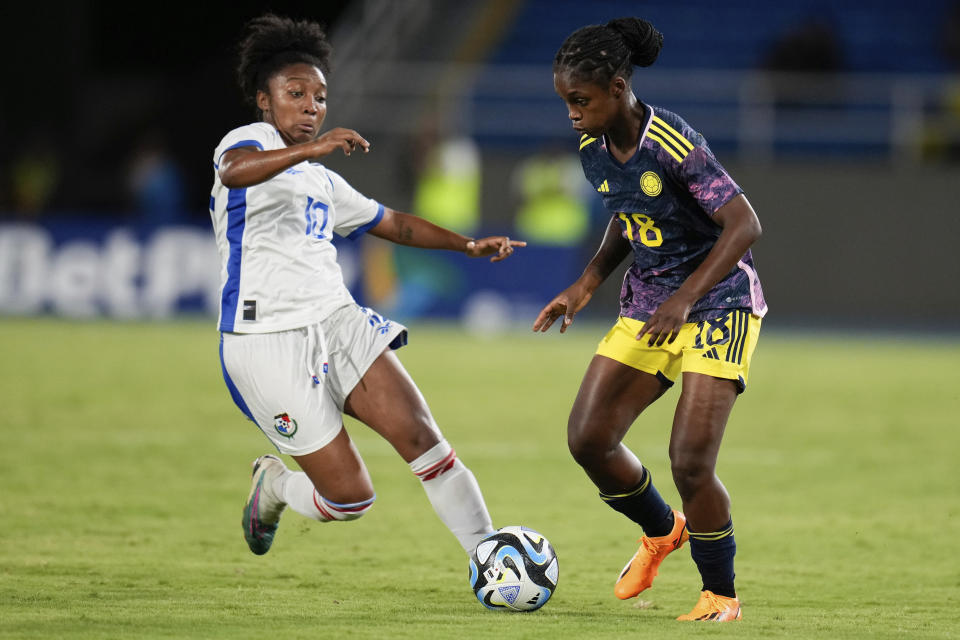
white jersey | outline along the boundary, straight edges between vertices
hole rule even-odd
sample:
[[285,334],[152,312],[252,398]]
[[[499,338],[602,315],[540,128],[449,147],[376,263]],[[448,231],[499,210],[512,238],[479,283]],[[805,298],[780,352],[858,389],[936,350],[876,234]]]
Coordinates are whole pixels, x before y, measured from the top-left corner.
[[221,264],[220,331],[239,333],[265,333],[300,328],[323,320],[338,308],[353,302],[336,260],[337,252],[331,242],[332,232],[351,239],[359,236],[377,224],[383,216],[384,206],[354,190],[341,176],[316,162],[302,162],[260,184],[245,188],[229,189],[220,182],[218,168],[222,155],[234,147],[254,147],[266,151],[285,148],[285,143],[273,125],[261,122],[237,128],[227,134],[216,148],[213,159],[215,172],[210,208]]

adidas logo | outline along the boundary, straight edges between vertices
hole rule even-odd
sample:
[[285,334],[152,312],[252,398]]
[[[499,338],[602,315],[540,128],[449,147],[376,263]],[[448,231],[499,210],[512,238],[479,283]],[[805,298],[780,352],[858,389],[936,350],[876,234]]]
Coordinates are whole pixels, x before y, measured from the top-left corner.
[[602,184],[597,188],[597,191],[601,193],[608,193],[610,192],[610,188],[607,180],[604,180]]

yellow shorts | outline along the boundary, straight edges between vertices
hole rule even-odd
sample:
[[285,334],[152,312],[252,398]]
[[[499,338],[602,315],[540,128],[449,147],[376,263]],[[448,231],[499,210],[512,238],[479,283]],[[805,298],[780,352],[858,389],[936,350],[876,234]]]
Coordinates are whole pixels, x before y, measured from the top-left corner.
[[667,385],[672,385],[681,372],[693,372],[736,381],[739,393],[746,388],[751,357],[755,348],[761,325],[761,318],[741,310],[731,310],[723,313],[716,319],[684,324],[674,342],[652,347],[648,345],[649,335],[638,341],[636,337],[644,325],[642,321],[621,317],[599,344],[596,353],[658,377]]

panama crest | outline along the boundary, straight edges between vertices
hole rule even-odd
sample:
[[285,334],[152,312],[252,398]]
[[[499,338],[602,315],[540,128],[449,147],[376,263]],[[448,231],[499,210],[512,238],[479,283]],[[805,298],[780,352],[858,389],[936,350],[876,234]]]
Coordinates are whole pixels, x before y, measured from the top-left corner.
[[640,185],[641,189],[646,195],[654,197],[660,194],[662,190],[662,182],[659,176],[655,173],[651,171],[647,171],[640,176]]
[[275,416],[274,428],[282,436],[288,438],[292,438],[297,431],[298,423],[285,412]]

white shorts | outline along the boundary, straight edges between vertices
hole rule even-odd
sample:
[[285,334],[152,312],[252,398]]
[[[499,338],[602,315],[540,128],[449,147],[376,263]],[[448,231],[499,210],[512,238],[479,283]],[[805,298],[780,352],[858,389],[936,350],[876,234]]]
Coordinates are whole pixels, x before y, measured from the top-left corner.
[[253,421],[283,454],[302,455],[318,450],[330,442],[341,430],[343,406],[346,398],[379,355],[388,347],[395,349],[406,344],[407,328],[354,303],[340,308],[317,324],[293,330],[261,334],[221,333],[220,352],[224,378],[233,399],[242,412]]

